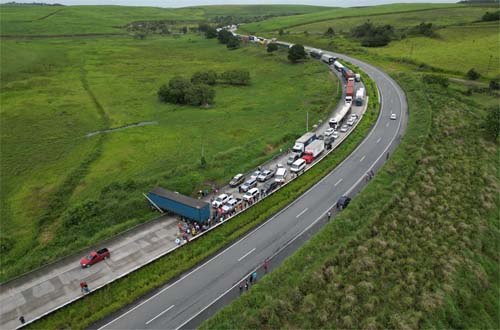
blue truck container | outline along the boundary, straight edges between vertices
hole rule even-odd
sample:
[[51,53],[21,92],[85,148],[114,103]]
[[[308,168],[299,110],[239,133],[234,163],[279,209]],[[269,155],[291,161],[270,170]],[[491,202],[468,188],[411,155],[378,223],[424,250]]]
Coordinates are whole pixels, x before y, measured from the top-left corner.
[[206,222],[210,217],[210,204],[206,202],[164,189],[160,187],[156,187],[148,193],[148,198],[157,206],[163,210],[169,211],[175,214],[182,216],[200,223]]

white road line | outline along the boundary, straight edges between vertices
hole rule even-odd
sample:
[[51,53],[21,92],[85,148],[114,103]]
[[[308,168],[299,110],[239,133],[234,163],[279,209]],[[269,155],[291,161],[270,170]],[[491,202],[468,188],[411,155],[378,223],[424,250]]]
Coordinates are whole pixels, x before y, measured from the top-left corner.
[[254,248],[248,252],[244,255],[237,260],[240,261],[242,260],[250,254],[256,250],[256,248]]
[[343,180],[343,178],[342,178],[333,185],[336,186],[342,182]]
[[378,138],[376,141],[376,144],[380,143],[381,139],[382,138]]
[[361,156],[360,162],[362,162],[366,157],[366,156],[365,154],[362,158]]
[[169,307],[165,310],[150,320],[146,322],[146,326],[147,325],[165,313],[172,309],[175,305],[173,305]]
[[307,212],[308,208],[306,208],[295,217],[298,218],[306,212]]

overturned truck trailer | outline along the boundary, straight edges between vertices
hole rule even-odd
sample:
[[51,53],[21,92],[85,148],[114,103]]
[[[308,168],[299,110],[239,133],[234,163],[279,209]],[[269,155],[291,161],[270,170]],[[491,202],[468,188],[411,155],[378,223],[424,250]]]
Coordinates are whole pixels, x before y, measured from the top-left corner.
[[156,187],[147,194],[147,197],[150,203],[157,208],[182,216],[200,223],[206,222],[210,217],[210,207],[209,203],[187,196],[158,187]]

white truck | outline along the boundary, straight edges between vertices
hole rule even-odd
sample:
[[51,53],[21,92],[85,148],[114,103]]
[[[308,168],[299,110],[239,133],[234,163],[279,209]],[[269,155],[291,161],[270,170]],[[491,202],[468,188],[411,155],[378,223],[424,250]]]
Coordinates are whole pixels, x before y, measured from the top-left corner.
[[323,152],[325,148],[323,140],[315,140],[307,146],[306,147],[302,157],[306,162],[308,164],[309,164],[319,155]]
[[362,87],[363,88],[359,88],[356,92],[355,102],[356,106],[361,106],[363,103],[363,101],[365,93],[365,89]]
[[294,152],[300,155],[305,151],[305,147],[315,140],[317,139],[317,138],[316,134],[312,132],[308,132],[298,139],[297,139],[293,148],[292,147],[293,152]]
[[329,65],[333,65],[337,58],[331,55],[327,54],[323,54],[322,56],[321,54],[321,60],[325,63]]
[[343,69],[344,67],[340,62],[336,61],[334,63],[334,67],[337,71],[341,72],[339,71],[342,71],[342,67]]

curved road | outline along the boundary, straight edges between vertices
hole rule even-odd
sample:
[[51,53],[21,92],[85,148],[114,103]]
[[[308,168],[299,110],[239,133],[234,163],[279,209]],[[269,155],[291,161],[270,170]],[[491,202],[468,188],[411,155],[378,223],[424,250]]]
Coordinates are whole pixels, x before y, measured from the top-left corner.
[[[271,265],[277,264],[277,259],[282,259],[301,245],[295,243],[303,241],[309,237],[313,231],[317,231],[325,221],[325,214],[341,196],[346,194],[352,197],[366,184],[365,175],[371,170],[377,171],[383,164],[399,142],[407,123],[407,103],[402,89],[386,74],[373,66],[341,54],[330,53],[356,65],[373,78],[378,86],[381,97],[381,113],[370,133],[351,155],[334,170],[300,197],[276,215],[212,258],[173,283],[169,284],[150,297],[138,302],[125,311],[110,317],[95,327],[101,329],[166,329],[193,328],[227,301],[237,296],[237,284],[250,273],[262,265],[265,259],[272,256]],[[397,114],[397,120],[389,120],[391,112]]]

